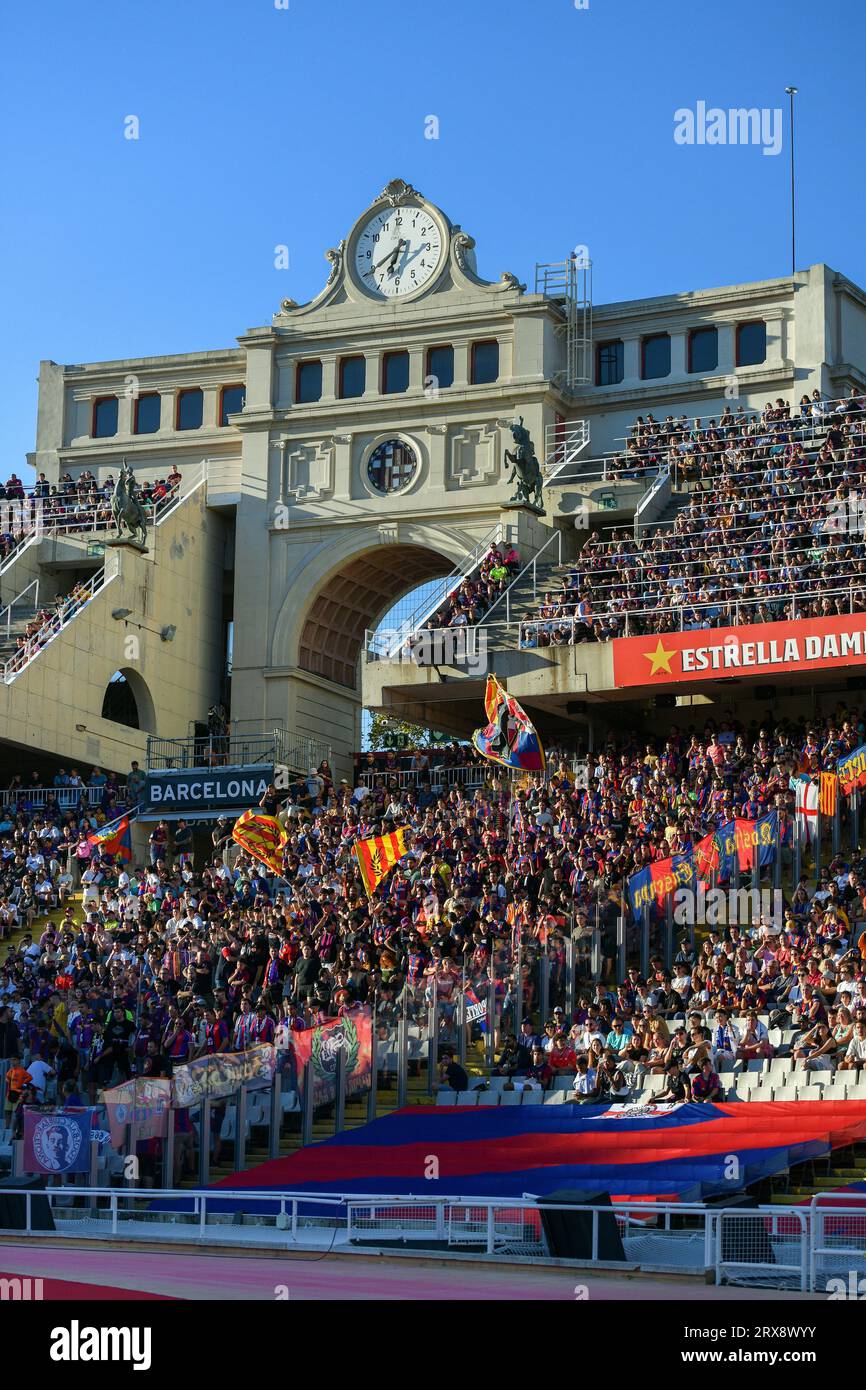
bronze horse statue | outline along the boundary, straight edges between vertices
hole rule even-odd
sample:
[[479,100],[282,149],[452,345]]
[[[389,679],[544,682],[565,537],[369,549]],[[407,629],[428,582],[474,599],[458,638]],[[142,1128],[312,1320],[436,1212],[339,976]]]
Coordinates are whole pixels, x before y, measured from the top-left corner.
[[507,449],[504,456],[506,462],[512,466],[512,471],[508,479],[509,485],[517,477],[517,490],[509,502],[527,506],[541,514],[545,511],[542,498],[543,477],[529,432],[524,426],[522,415],[518,422],[511,425],[510,430],[517,449],[513,452]]
[[133,541],[144,546],[146,542],[147,524],[147,517],[144,507],[136,495],[137,487],[132,469],[124,458],[111,500],[111,511],[115,524],[117,537],[121,537],[125,528],[130,534]]

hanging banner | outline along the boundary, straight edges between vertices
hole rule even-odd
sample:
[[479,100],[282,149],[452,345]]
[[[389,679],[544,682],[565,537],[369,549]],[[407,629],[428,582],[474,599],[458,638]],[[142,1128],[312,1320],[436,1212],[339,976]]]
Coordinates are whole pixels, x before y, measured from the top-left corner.
[[370,1009],[363,1007],[314,1028],[293,1032],[291,1042],[296,1060],[299,1090],[303,1094],[306,1063],[311,1063],[315,1105],[329,1104],[336,1098],[336,1077],[338,1056],[343,1053],[346,1079],[345,1090],[347,1096],[368,1089],[371,1083],[372,1033]]
[[232,1094],[245,1084],[256,1081],[272,1083],[276,1068],[276,1048],[271,1044],[264,1044],[241,1053],[226,1053],[214,1054],[174,1068],[172,1078],[172,1105],[178,1109],[196,1105],[206,1099],[218,1099]]
[[837,772],[842,790],[845,795],[850,795],[855,789],[866,786],[866,743],[859,746],[839,761],[837,765]]
[[90,1110],[48,1112],[27,1107],[24,1114],[23,1172],[47,1174],[89,1173],[91,1161],[90,1149],[92,1122]]
[[780,674],[838,667],[846,668],[866,662],[866,614],[856,614],[743,626],[703,629],[612,640],[614,686],[663,686],[682,682]]
[[136,1125],[138,1139],[164,1138],[167,1131],[167,1117],[171,1104],[171,1081],[166,1078],[140,1077],[123,1082],[102,1094],[108,1117],[112,1147],[121,1148],[126,1141],[126,1125]]

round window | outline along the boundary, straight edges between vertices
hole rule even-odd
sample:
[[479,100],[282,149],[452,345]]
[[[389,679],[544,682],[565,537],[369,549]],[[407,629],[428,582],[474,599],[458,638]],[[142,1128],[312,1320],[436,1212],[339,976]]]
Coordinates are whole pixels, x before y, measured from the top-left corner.
[[367,465],[367,475],[370,483],[375,490],[383,494],[398,492],[406,487],[412,480],[417,472],[418,460],[414,450],[402,440],[394,439],[381,443],[370,455]]

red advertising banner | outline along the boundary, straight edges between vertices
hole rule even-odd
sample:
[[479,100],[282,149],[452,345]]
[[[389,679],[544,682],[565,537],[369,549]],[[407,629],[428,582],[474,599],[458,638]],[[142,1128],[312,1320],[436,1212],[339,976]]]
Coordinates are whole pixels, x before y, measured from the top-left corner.
[[326,1104],[335,1099],[337,1062],[338,1054],[343,1052],[346,1078],[345,1090],[347,1096],[369,1088],[371,1075],[372,1049],[371,1015],[369,1008],[359,1007],[341,1017],[312,1028],[291,1033],[291,1042],[296,1058],[299,1090],[303,1091],[304,1069],[307,1062],[311,1063],[315,1105]]
[[670,633],[613,640],[614,683],[616,687],[657,685],[815,670],[866,663],[866,613],[842,616]]

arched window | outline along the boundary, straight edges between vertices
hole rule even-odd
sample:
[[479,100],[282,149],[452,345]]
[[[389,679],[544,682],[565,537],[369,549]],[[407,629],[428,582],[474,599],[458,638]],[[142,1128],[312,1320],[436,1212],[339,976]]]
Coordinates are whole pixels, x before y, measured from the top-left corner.
[[105,692],[102,709],[102,718],[136,729],[141,727],[138,705],[131,686],[123,672],[116,671],[109,682]]

